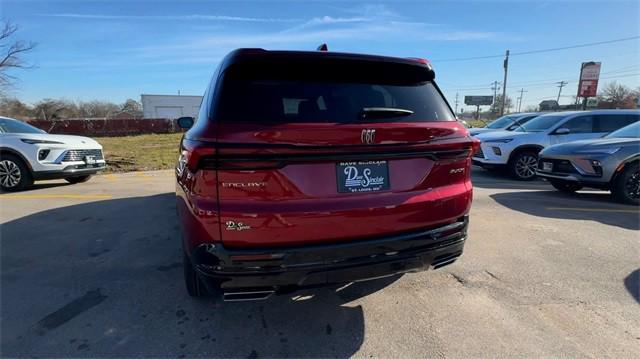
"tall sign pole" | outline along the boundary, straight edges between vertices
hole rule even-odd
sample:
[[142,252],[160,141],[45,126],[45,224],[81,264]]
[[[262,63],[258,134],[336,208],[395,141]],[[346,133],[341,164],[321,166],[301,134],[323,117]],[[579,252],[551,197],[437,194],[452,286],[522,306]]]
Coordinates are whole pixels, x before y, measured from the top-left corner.
[[506,50],[506,56],[503,64],[504,70],[504,79],[502,85],[503,89],[502,98],[501,112],[501,116],[504,115],[506,102],[506,96],[507,80],[508,66],[509,54],[509,50]]

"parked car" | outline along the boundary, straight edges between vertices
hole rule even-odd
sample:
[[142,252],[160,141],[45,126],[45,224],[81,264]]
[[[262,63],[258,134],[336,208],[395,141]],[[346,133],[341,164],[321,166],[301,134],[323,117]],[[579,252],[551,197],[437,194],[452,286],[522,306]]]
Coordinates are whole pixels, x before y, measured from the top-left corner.
[[426,60],[327,52],[268,51],[260,49],[240,49],[230,53],[215,72],[205,94],[197,120],[179,118],[180,127],[189,128],[181,143],[182,152],[176,168],[177,184],[177,204],[183,240],[185,282],[189,295],[221,294],[225,300],[254,300],[303,287],[355,281],[444,266],[453,262],[461,255],[467,235],[468,215],[472,197],[470,174],[471,154],[478,144],[457,120],[435,82],[433,69]]
[[78,183],[88,181],[92,175],[105,168],[106,164],[102,151],[102,146],[92,138],[68,135],[53,135],[19,120],[4,117],[0,117],[0,188],[4,191],[17,191],[25,189],[32,185],[35,180],[58,179],[64,179],[70,183]]
[[563,192],[574,192],[586,187],[596,188],[611,191],[615,198],[623,202],[636,205],[640,205],[640,122],[636,122],[598,139],[578,141],[548,147],[541,152],[537,175],[547,180],[553,187]]
[[481,149],[475,153],[473,159],[474,163],[486,168],[507,167],[511,175],[518,180],[531,180],[535,178],[538,161],[538,153],[546,147],[556,144],[588,139],[598,138],[639,120],[640,116],[640,110],[596,110],[590,111],[558,112],[541,115],[520,126],[512,131],[504,131],[492,132],[476,136],[481,142]]
[[532,119],[542,114],[543,113],[518,113],[516,114],[511,114],[503,116],[491,122],[484,127],[478,128],[470,128],[469,132],[471,136],[475,136],[482,133],[493,132],[503,130],[512,131]]

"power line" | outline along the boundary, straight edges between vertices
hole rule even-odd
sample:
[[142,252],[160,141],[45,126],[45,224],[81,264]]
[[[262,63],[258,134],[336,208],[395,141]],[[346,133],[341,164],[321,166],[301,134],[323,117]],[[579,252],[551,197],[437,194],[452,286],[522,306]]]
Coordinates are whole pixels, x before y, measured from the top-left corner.
[[[622,38],[603,41],[580,44],[553,48],[533,50],[518,52],[511,53],[510,56],[517,56],[556,51],[600,45],[613,43],[633,40],[640,39],[640,36],[634,36],[632,37]],[[495,55],[477,56],[461,58],[453,58],[437,60],[431,60],[434,62],[443,62],[464,61],[484,59],[495,58],[500,58],[505,55]]]

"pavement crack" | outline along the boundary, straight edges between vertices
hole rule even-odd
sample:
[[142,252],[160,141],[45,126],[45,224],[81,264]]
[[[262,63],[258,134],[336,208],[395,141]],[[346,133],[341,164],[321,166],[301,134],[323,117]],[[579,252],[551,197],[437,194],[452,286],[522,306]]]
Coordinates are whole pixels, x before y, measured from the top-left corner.
[[464,286],[466,285],[467,281],[467,280],[460,276],[453,273],[448,273],[458,282]]
[[501,279],[491,272],[487,270],[484,270],[486,274],[487,274],[493,278],[499,281],[503,281]]

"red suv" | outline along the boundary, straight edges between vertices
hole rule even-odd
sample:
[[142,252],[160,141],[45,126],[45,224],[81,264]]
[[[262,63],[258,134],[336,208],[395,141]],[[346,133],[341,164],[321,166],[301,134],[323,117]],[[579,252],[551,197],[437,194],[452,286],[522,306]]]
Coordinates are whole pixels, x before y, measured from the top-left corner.
[[427,60],[327,52],[268,51],[260,49],[239,49],[229,54],[216,70],[204,96],[197,119],[184,117],[178,120],[181,127],[188,128],[181,143],[181,154],[177,167],[177,207],[181,225],[186,286],[191,296],[219,293],[227,300],[263,299],[274,293],[288,292],[300,288],[355,281],[440,267],[452,263],[461,255],[467,235],[468,214],[472,198],[470,174],[471,156],[478,144],[456,119],[434,80],[433,69]]

